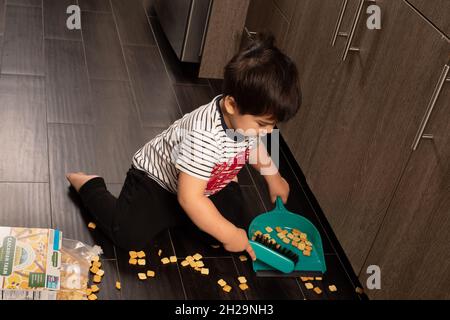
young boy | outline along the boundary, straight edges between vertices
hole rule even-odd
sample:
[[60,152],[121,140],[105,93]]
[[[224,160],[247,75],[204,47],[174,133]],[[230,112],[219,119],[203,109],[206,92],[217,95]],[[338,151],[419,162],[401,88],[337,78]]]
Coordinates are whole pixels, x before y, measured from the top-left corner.
[[[295,64],[275,46],[272,35],[260,35],[247,48],[236,55],[225,68],[223,88],[223,94],[214,98],[211,102],[185,115],[145,145],[135,155],[118,200],[107,191],[103,178],[79,173],[67,174],[68,180],[79,193],[84,204],[95,218],[100,229],[108,235],[116,245],[127,250],[138,250],[149,245],[155,235],[166,228],[188,221],[193,222],[208,239],[218,241],[230,252],[247,251],[254,261],[255,256],[240,218],[243,199],[236,177],[239,171],[249,159],[257,159],[250,164],[259,171],[265,167],[276,168],[263,144],[259,142],[258,135],[272,131],[277,122],[285,121],[296,115],[301,103],[301,95],[298,79],[298,74]],[[275,169],[270,175],[264,175],[273,203],[278,195],[286,203],[289,192],[289,185]]]

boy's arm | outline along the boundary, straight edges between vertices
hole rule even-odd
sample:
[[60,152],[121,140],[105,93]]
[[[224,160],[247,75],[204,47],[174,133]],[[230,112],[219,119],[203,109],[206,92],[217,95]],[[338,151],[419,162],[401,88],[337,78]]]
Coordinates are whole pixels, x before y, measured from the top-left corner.
[[284,203],[286,204],[289,193],[289,185],[286,181],[280,174],[277,167],[269,155],[265,146],[260,140],[256,147],[250,151],[249,161],[252,166],[260,173],[264,173],[263,176],[269,188],[271,199],[274,204],[277,196],[281,197]]
[[[223,217],[209,198],[204,195],[204,191],[208,182],[191,176],[183,172],[180,171],[178,181],[178,200],[180,204],[189,217],[200,229],[209,234],[224,244],[228,244],[234,241],[239,237],[242,237],[242,230],[238,228],[232,223]],[[255,256],[251,246],[246,247],[241,250],[247,250],[252,258]],[[245,234],[245,240],[248,240]]]

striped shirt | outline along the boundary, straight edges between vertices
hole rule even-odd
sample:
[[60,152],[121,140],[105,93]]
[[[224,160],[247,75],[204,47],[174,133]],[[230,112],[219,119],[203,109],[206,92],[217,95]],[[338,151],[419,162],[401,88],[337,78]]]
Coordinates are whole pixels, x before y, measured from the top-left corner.
[[210,102],[187,114],[175,122],[167,129],[146,144],[136,152],[133,158],[133,167],[143,171],[165,189],[173,193],[177,193],[178,177],[180,171],[199,179],[207,181],[207,186],[203,194],[209,196],[221,190],[233,179],[248,160],[250,149],[256,146],[257,138],[245,136],[228,129],[225,123],[220,106],[221,94]]

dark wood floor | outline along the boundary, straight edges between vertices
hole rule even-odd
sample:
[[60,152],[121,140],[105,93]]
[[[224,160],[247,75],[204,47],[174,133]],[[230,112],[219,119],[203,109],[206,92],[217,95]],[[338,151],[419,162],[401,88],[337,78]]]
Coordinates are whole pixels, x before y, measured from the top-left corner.
[[[161,234],[147,251],[151,269],[156,271],[157,277],[147,282],[138,281],[135,267],[128,266],[128,254],[117,249],[98,231],[88,231],[89,214],[81,207],[78,197],[70,192],[64,174],[71,171],[83,171],[104,176],[112,193],[118,195],[135,151],[183,114],[207,102],[220,93],[220,81],[196,78],[196,65],[179,63],[164,36],[157,20],[146,7],[149,0],[77,0],[82,9],[82,31],[71,31],[65,28],[66,8],[76,0],[0,0],[0,225],[6,226],[49,227],[62,229],[64,237],[102,246],[106,274],[101,286],[99,299],[361,299],[355,292],[357,280],[341,252],[333,234],[299,172],[294,172],[295,165],[286,148],[282,150],[280,170],[290,183],[292,191],[287,208],[311,219],[322,233],[328,272],[320,287],[336,284],[339,292],[331,294],[326,291],[320,296],[308,290],[296,278],[256,278],[249,262],[241,262],[236,255],[204,246],[190,231],[175,228]],[[264,182],[252,169],[244,168],[239,177],[246,200],[245,220],[272,208]],[[181,258],[199,251],[205,258],[205,263],[210,269],[210,276],[206,278],[177,264],[162,266],[157,255],[157,249],[162,249],[165,256],[174,255]],[[251,289],[245,292],[235,289],[229,294],[224,293],[215,282],[221,277],[236,287],[237,275],[246,275]],[[115,290],[114,284],[118,279],[122,284],[122,291]]]

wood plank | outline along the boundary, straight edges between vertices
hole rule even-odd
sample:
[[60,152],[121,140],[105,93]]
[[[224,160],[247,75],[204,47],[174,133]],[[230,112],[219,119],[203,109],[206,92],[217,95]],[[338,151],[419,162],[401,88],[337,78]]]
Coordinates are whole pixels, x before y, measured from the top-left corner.
[[14,5],[29,6],[42,7],[42,0],[7,0],[7,3],[10,5]]
[[54,38],[72,40],[81,40],[81,31],[76,29],[72,30],[67,28],[67,19],[69,18],[69,14],[66,13],[68,7],[74,4],[74,1],[70,0],[43,0],[44,26],[44,36],[47,38]]
[[86,54],[86,58],[90,77],[95,78],[115,80],[128,80],[128,76],[120,43],[112,15],[101,13],[86,12],[82,16],[82,29]]
[[2,204],[0,207],[1,226],[40,228],[47,228],[51,227],[51,215],[49,187],[48,183],[0,183],[0,200]]
[[105,253],[103,257],[115,259],[114,249],[111,241],[104,236],[99,229],[92,230],[87,228],[88,223],[94,220],[88,211],[83,207],[79,196],[73,189],[69,189],[69,183],[65,177],[65,173],[82,171],[91,174],[97,174],[96,170],[95,143],[96,132],[93,126],[83,125],[53,124],[49,124],[48,132],[49,140],[49,153],[51,177],[51,201],[52,207],[53,227],[63,230],[65,237],[72,239],[76,239],[90,245],[100,245]]
[[[161,257],[167,257],[174,255],[172,248],[168,231],[164,231],[154,239],[152,246],[144,250],[146,253],[146,266],[135,266],[129,265],[129,253],[119,249],[117,252],[121,283],[122,283],[122,297],[127,300],[148,300],[159,299],[180,300],[185,299],[183,288],[177,264],[172,264],[164,265],[160,262]],[[155,271],[155,277],[142,281],[138,279],[137,273],[144,272],[148,270]],[[162,250],[162,254],[159,258],[158,253],[159,248]]]
[[155,45],[156,43],[151,30],[148,20],[141,2],[141,0],[111,0],[118,30],[122,44],[149,45]]
[[165,70],[161,57],[156,47],[126,46],[124,48],[127,65],[128,66],[133,87],[136,97],[142,123],[145,126],[162,127],[166,127],[172,124],[173,122],[181,117],[181,113],[170,81]]
[[223,78],[223,69],[230,59],[238,52],[240,45],[246,17],[250,0],[245,0],[237,2],[232,0],[214,1],[211,11],[208,27],[199,74],[199,77],[206,78]]
[[183,115],[192,111],[206,104],[210,103],[213,97],[213,94],[209,86],[187,85],[174,85],[175,94],[176,94],[180,107],[182,111]]
[[[243,291],[238,288],[239,281],[237,280],[238,274],[235,269],[232,257],[227,258],[206,258],[202,259],[206,268],[209,268],[209,275],[203,275],[193,269],[189,266],[185,267],[181,267],[181,273],[188,300],[246,300],[245,295]],[[231,292],[227,293],[221,288],[217,282],[220,279],[224,279],[232,288]]]
[[4,31],[5,14],[6,4],[6,0],[0,0],[0,35],[3,35]]
[[82,42],[74,41],[50,40],[48,38],[45,42],[45,51],[47,74],[46,80],[47,90],[47,119],[49,122],[64,123],[75,123],[86,124],[93,123],[93,110],[90,99],[89,84]]
[[3,50],[1,66],[1,72],[11,74],[44,75],[45,71],[43,55],[43,40],[42,9],[37,7],[29,7],[6,5],[5,29],[3,45]]
[[47,146],[47,137],[45,113],[45,95],[44,78],[40,77],[28,76],[2,75],[0,79],[0,144],[2,148],[0,155],[0,181],[45,182],[49,181]]
[[[233,257],[238,270],[238,276],[245,276],[249,289],[244,292],[246,296],[249,300],[303,300],[304,296],[295,278],[269,277],[257,277],[255,272],[253,271],[252,262],[250,258],[247,261],[241,262],[235,254]],[[240,290],[237,286],[233,286],[233,289]]]

